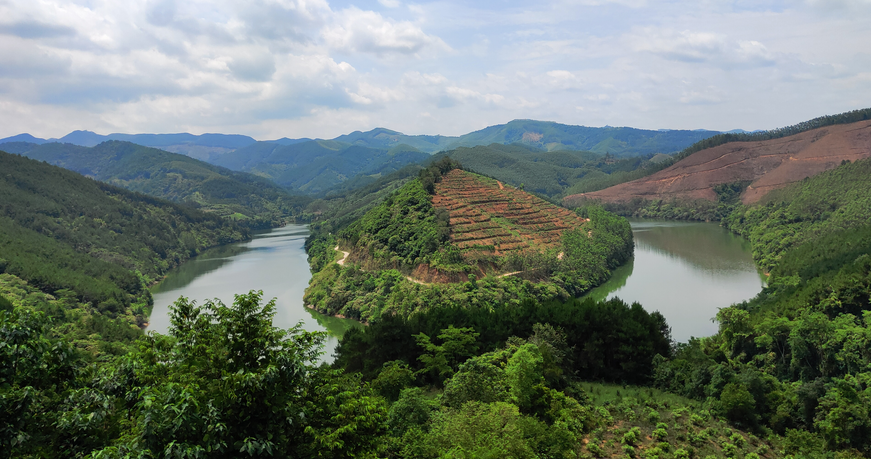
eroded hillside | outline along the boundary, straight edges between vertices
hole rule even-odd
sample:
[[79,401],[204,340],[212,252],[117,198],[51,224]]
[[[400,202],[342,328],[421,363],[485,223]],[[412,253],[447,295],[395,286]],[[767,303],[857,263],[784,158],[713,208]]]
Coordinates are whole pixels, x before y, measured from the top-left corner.
[[828,126],[777,139],[748,142],[732,142],[697,152],[668,168],[644,178],[622,184],[599,191],[568,196],[563,201],[571,206],[588,199],[609,202],[628,201],[637,198],[650,200],[685,199],[700,199],[716,201],[715,186],[734,182],[751,182],[740,198],[746,204],[756,202],[768,192],[836,167],[844,161],[854,161],[871,156],[871,121],[865,120],[857,123]]

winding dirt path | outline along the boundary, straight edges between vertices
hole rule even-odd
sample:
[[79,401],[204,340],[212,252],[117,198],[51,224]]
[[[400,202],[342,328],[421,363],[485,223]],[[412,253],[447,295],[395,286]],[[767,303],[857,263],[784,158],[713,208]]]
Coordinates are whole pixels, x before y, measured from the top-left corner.
[[343,251],[340,250],[338,244],[335,248],[335,250],[341,252],[343,255],[342,259],[341,259],[336,262],[340,265],[344,265],[349,255],[349,252]]

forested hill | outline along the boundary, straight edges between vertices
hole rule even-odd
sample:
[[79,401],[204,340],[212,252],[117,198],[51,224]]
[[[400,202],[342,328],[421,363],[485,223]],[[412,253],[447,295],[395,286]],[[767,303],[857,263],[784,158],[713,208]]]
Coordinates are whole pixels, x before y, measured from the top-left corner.
[[594,127],[567,125],[558,123],[532,120],[514,120],[506,124],[491,126],[484,129],[460,136],[449,148],[466,147],[496,143],[503,144],[519,143],[550,151],[561,150],[591,151],[602,154],[609,153],[617,157],[625,157],[651,155],[658,153],[667,154],[677,152],[701,140],[720,133],[716,131],[698,130],[646,130],[627,127]]
[[413,148],[384,149],[372,148],[342,142],[318,140],[284,145],[271,142],[260,142],[221,156],[214,160],[215,164],[235,170],[250,172],[272,179],[276,183],[289,189],[310,194],[318,194],[357,176],[369,176],[376,178],[395,171],[407,165],[424,161],[430,156]]
[[252,228],[277,226],[286,218],[299,214],[311,198],[291,195],[285,190],[266,179],[248,173],[232,171],[182,155],[120,141],[108,141],[92,147],[82,147],[71,144],[51,143],[40,145],[28,143],[12,143],[1,146],[8,151],[63,167],[108,183],[191,206],[227,217],[231,217]]
[[670,159],[668,155],[661,154],[653,156],[636,156],[619,159],[609,154],[599,154],[588,151],[572,151],[566,150],[546,151],[522,144],[503,145],[499,144],[491,144],[487,146],[461,147],[444,153],[463,164],[468,169],[500,180],[516,187],[523,186],[524,190],[541,194],[551,197],[561,197],[568,194],[598,190],[650,174],[662,168],[661,163]]
[[[485,304],[522,301],[529,298],[543,300],[579,295],[608,278],[610,271],[631,256],[633,245],[630,227],[625,220],[593,207],[576,214],[529,194],[491,179],[460,170],[455,162],[445,158],[421,171],[418,178],[408,182],[352,224],[334,234],[317,227],[307,246],[312,267],[316,273],[304,298],[309,305],[327,313],[376,320],[384,313],[406,314],[438,305]],[[335,263],[336,247],[348,253],[340,265]]]
[[[249,172],[267,178],[290,190],[310,195],[322,196],[331,188],[355,177],[377,179],[411,164],[425,161],[430,154],[485,145],[522,145],[529,149],[529,156],[540,156],[532,162],[542,161],[541,153],[551,151],[589,151],[614,158],[635,158],[674,153],[719,133],[714,131],[647,130],[624,127],[587,127],[532,120],[516,120],[459,136],[427,135],[409,135],[380,127],[366,132],[357,131],[328,140],[316,139],[284,139],[256,142],[251,137],[214,134],[195,136],[188,134],[114,134],[103,136],[87,131],[76,131],[61,138],[59,142],[91,147],[106,141],[126,141],[179,153],[236,171]],[[570,171],[536,171],[534,180],[521,180],[517,182],[538,181],[535,190],[554,196],[573,186],[581,177],[577,175],[563,179]],[[627,177],[622,174],[610,176],[611,171],[601,171],[586,178],[588,183],[575,187],[572,192],[588,191],[635,178],[638,172]],[[43,144],[54,142],[24,134],[0,139],[6,151],[25,153],[20,148],[21,143]],[[566,161],[550,156],[556,163],[549,169],[562,169]],[[474,165],[472,169],[484,172],[485,166],[503,167],[491,163]],[[544,181],[559,175],[558,185],[545,186]],[[625,172],[626,164],[619,166],[619,172]]]
[[73,323],[72,330],[84,333],[74,338],[93,343],[87,336],[101,331],[87,331],[88,326],[122,330],[124,336],[130,340],[136,336],[137,326],[145,322],[151,302],[146,286],[176,266],[208,247],[246,239],[248,231],[220,217],[96,181],[65,169],[4,152],[0,152],[0,235],[0,287],[7,298],[27,303],[36,289],[53,297],[43,304],[57,321]]
[[603,155],[607,153],[617,157],[629,157],[678,152],[699,141],[721,133],[716,131],[700,130],[648,130],[625,127],[593,127],[569,125],[546,121],[526,120],[514,120],[504,124],[496,125],[458,136],[428,135],[409,135],[383,128],[378,128],[365,132],[356,131],[333,139],[339,141],[372,148],[389,149],[401,144],[405,144],[428,153],[452,150],[461,147],[471,147],[495,144],[507,145],[520,144],[539,150],[552,151],[557,150],[592,151]]

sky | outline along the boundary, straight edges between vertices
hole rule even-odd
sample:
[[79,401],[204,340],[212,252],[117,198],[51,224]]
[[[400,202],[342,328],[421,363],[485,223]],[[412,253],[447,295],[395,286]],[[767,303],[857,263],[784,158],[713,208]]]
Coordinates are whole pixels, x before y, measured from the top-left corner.
[[308,137],[330,138],[357,130],[385,127],[409,134],[458,135],[516,119],[537,119],[584,126],[628,126],[647,129],[772,129],[818,117],[871,106],[871,0],[673,0],[458,1],[192,0],[0,0],[0,138],[26,132],[41,138],[60,137],[77,128],[101,133],[220,133],[249,135],[259,140]]

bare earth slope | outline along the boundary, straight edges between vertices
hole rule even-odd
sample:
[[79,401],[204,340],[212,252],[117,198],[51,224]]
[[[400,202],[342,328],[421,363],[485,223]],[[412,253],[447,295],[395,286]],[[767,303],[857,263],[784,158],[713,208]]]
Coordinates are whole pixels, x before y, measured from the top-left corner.
[[757,201],[770,191],[838,166],[844,160],[853,161],[871,156],[871,121],[862,121],[857,123],[829,126],[778,139],[750,142],[733,142],[697,152],[672,166],[647,177],[598,191],[568,196],[563,200],[566,205],[572,206],[585,199],[601,200],[607,202],[627,201],[635,198],[652,199],[702,199],[717,201],[713,186],[740,181],[752,181],[742,196],[742,201],[747,204]]

